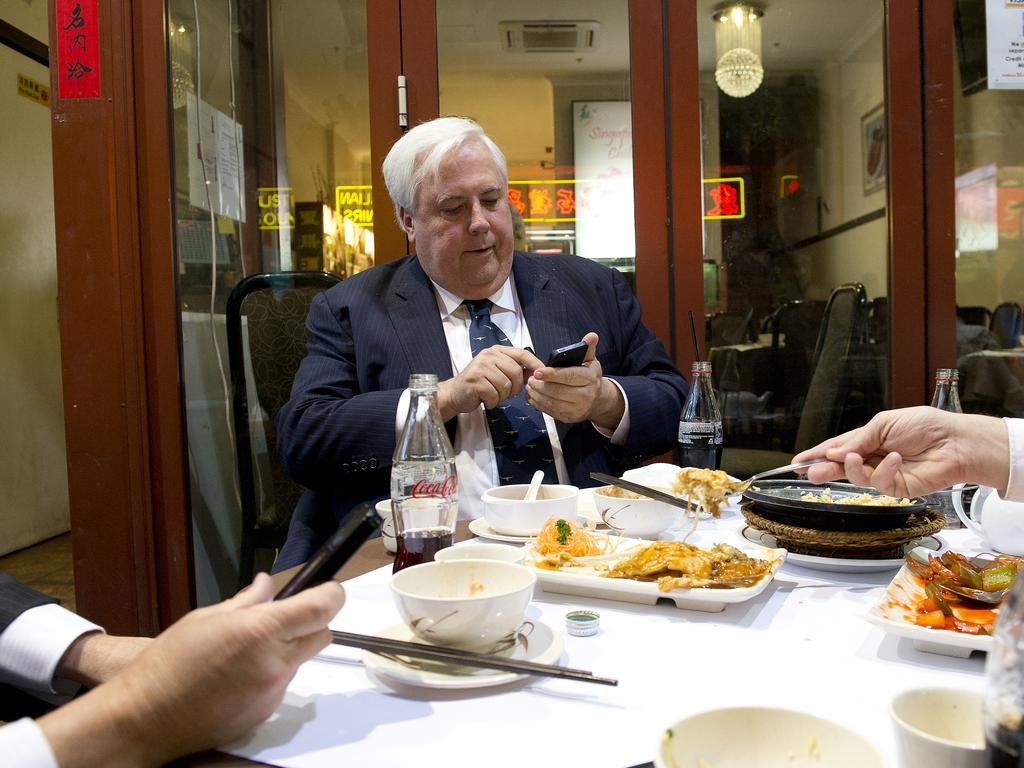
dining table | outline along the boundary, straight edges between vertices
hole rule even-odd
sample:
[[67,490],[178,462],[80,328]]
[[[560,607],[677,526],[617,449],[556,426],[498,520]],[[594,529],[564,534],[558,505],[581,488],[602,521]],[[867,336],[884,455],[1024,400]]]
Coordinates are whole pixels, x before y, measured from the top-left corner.
[[[189,765],[232,765],[250,761],[297,768],[344,765],[401,766],[442,763],[446,766],[578,765],[593,768],[626,768],[654,761],[664,730],[683,717],[714,709],[741,706],[779,707],[835,720],[869,739],[888,765],[898,765],[896,737],[888,707],[894,696],[910,688],[940,686],[980,691],[984,682],[984,653],[976,652],[965,658],[918,650],[909,638],[897,636],[867,621],[866,614],[881,598],[897,570],[822,570],[804,558],[793,557],[783,562],[766,588],[754,597],[713,612],[677,608],[670,600],[648,605],[546,591],[538,582],[526,619],[546,626],[565,643],[558,663],[619,680],[615,688],[551,678],[528,677],[492,687],[430,687],[399,682],[369,670],[362,650],[332,645],[300,667],[275,713],[245,738],[185,763]],[[379,538],[367,542],[342,576],[346,603],[330,626],[337,630],[375,635],[401,622],[390,592],[391,562]],[[702,520],[689,541],[703,545],[721,541],[748,548],[752,546],[738,507],[727,504],[718,519]],[[597,635],[582,637],[565,633],[566,613],[580,608],[598,612],[601,624]],[[941,531],[941,545],[967,553],[983,551],[985,544],[967,529]],[[682,538],[683,530],[660,534],[662,538]],[[459,538],[469,535],[462,523]]]

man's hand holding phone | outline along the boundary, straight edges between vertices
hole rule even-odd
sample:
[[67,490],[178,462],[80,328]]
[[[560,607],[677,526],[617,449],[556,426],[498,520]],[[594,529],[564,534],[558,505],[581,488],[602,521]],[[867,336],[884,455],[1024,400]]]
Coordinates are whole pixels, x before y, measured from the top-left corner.
[[[625,405],[621,392],[615,384],[603,378],[600,362],[596,358],[596,349],[599,338],[595,332],[585,334],[581,342],[554,350],[547,366],[534,371],[527,383],[527,401],[560,422],[571,423],[590,421],[605,429],[614,430],[621,419]],[[573,356],[583,352],[583,358],[573,365]],[[555,361],[568,361],[560,367]]]

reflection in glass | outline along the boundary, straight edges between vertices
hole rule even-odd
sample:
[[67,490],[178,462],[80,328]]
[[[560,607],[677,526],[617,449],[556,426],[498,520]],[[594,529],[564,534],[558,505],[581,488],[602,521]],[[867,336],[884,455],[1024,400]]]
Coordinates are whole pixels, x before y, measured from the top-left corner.
[[1024,417],[1024,309],[1024,92],[1021,88],[1019,67],[1013,63],[1010,55],[989,58],[989,46],[997,53],[1011,44],[1004,30],[1020,28],[1020,10],[962,1],[954,3],[955,63],[953,74],[955,157],[957,350],[962,408],[966,411],[1001,416]]
[[575,253],[621,270],[633,281],[635,253],[633,214],[632,131],[629,81],[628,4],[625,0],[603,4],[598,22],[591,3],[582,1],[557,3],[557,10],[530,14],[517,21],[506,3],[490,0],[468,3],[463,0],[437,0],[440,114],[466,115],[479,122],[507,156],[510,177],[509,202],[524,224],[525,249],[538,253]]
[[[267,5],[168,0],[169,90],[173,118],[175,243],[178,268],[197,601],[204,605],[234,593],[238,581],[240,508],[234,437],[229,410],[230,387],[224,312],[230,290],[244,277],[262,272],[327,271],[343,278],[373,265],[373,209],[371,200],[365,2],[342,0],[329,6],[310,0],[285,0]],[[290,511],[272,511],[277,495],[266,444],[272,409],[265,403],[250,400],[252,458],[263,518],[288,518]],[[269,558],[256,567],[269,567]]]
[[722,403],[726,434],[723,467],[739,476],[787,463],[792,453],[864,420],[887,402],[888,310],[888,243],[886,229],[886,161],[882,2],[854,4],[833,0],[816,5],[814,14],[801,13],[798,2],[773,2],[757,19],[763,79],[757,87],[730,96],[715,79],[720,56],[716,44],[718,2],[698,3],[704,179],[706,341]]

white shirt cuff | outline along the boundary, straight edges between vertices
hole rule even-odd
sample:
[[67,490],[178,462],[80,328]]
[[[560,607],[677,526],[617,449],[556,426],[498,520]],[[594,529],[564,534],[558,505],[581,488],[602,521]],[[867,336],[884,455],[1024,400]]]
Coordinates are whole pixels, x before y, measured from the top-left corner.
[[602,435],[610,440],[613,445],[624,445],[629,435],[630,420],[629,422],[629,401],[623,388],[615,379],[606,377],[605,378],[610,381],[618,388],[622,395],[624,402],[624,409],[623,416],[613,432],[599,426],[591,422],[594,428]]
[[0,727],[0,754],[4,755],[4,764],[17,768],[59,768],[56,758],[42,730],[34,720],[24,718]]
[[1008,484],[1006,490],[1002,495],[1004,499],[1012,501],[1024,501],[1024,419],[1003,418],[1008,430],[1010,461]]
[[0,681],[13,685],[51,703],[63,703],[80,688],[79,684],[54,678],[57,665],[74,642],[83,635],[104,629],[55,604],[47,604],[24,611],[0,633]]

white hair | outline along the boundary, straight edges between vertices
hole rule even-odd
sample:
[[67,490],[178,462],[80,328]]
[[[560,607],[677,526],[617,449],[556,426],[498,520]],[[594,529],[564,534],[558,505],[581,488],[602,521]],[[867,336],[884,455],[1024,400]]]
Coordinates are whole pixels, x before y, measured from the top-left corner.
[[507,185],[508,179],[506,158],[496,144],[488,137],[479,124],[467,118],[455,117],[441,117],[418,125],[407,132],[394,144],[384,160],[382,168],[386,187],[395,207],[395,212],[401,224],[399,208],[414,212],[417,192],[425,179],[435,179],[444,160],[467,142],[476,141],[490,152],[501,174],[503,182]]

